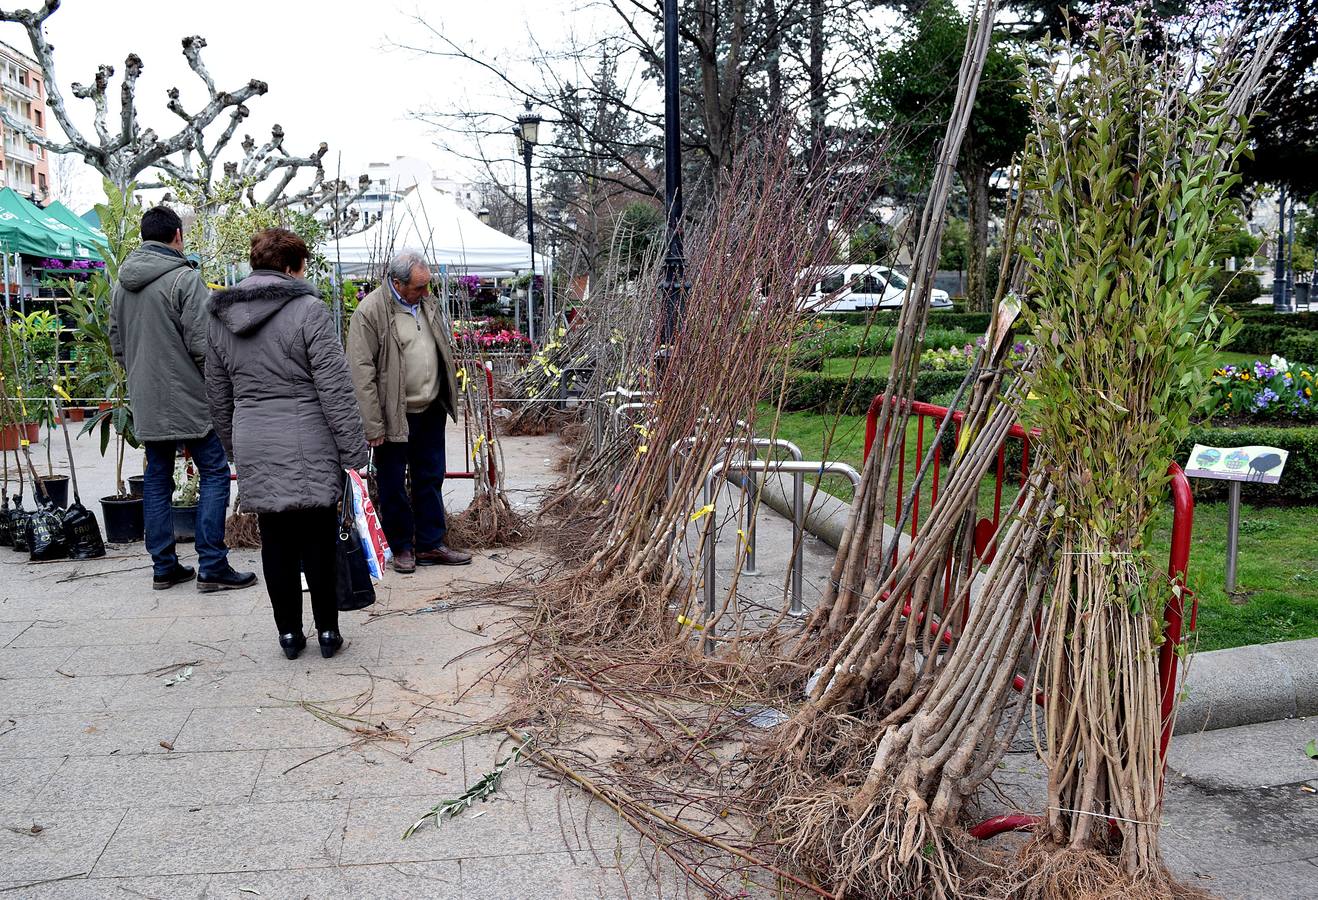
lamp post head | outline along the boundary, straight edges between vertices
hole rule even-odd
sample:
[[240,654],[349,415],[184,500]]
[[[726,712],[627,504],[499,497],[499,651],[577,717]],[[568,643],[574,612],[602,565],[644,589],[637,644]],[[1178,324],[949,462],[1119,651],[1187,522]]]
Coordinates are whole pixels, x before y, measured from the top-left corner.
[[478,217],[482,224],[489,225],[491,216],[491,212],[488,208],[483,206],[477,213]]
[[517,118],[517,126],[520,138],[526,144],[534,147],[538,142],[538,131],[542,118],[532,108],[529,98],[525,102],[524,111]]
[[525,157],[527,146],[523,138],[520,126],[513,126],[512,131],[515,137],[518,157]]

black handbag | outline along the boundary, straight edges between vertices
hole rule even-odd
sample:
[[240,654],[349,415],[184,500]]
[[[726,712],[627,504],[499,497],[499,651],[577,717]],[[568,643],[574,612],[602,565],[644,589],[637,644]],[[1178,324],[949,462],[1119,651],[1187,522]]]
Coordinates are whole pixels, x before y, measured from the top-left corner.
[[350,480],[345,473],[343,498],[341,503],[337,541],[336,590],[337,609],[341,611],[359,610],[374,604],[376,598],[368,566],[358,533],[355,529]]

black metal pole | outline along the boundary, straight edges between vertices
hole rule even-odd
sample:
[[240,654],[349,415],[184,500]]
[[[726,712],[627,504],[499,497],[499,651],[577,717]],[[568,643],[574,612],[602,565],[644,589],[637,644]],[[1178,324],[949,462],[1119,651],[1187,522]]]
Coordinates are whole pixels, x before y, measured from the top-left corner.
[[1292,310],[1295,305],[1294,276],[1295,205],[1294,196],[1292,195],[1289,211],[1286,271],[1285,292],[1285,305],[1288,311]]
[[1274,257],[1274,275],[1272,289],[1274,312],[1280,312],[1286,308],[1285,285],[1285,240],[1286,188],[1282,185],[1280,191],[1278,218],[1278,227],[1276,235],[1276,245]]
[[678,0],[663,0],[664,46],[665,140],[665,206],[667,213],[667,249],[664,275],[661,285],[663,297],[662,343],[666,348],[673,343],[682,317],[686,290],[684,257],[681,232],[683,211],[681,165],[681,136],[679,92]]
[[[531,143],[524,143],[523,151],[526,179],[526,202],[528,241],[531,253],[530,280],[528,286],[528,322],[529,336],[534,343],[536,314],[534,286],[535,272],[535,242],[534,219],[532,200],[531,167],[533,149]],[[549,324],[545,323],[546,329]]]

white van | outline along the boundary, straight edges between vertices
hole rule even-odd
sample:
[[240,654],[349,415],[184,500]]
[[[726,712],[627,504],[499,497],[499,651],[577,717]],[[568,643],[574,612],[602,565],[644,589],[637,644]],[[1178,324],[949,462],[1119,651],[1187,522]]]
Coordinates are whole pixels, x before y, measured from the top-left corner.
[[[815,273],[819,278],[801,302],[803,307],[821,313],[863,311],[879,309],[899,309],[905,301],[909,284],[903,274],[885,266],[861,264],[857,265],[824,267]],[[931,292],[931,308],[937,310],[952,309],[952,304],[947,291],[935,288]]]

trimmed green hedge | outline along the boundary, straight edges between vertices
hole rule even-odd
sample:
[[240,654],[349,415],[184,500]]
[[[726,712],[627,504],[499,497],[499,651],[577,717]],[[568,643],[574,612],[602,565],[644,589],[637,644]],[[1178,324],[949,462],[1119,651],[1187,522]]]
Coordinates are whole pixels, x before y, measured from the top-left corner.
[[1278,341],[1275,353],[1290,361],[1301,361],[1318,360],[1318,332],[1290,332]]
[[[984,334],[987,330],[991,319],[991,313],[947,311],[931,311],[928,320],[928,327],[932,329],[957,330],[967,331],[977,336]],[[874,326],[893,327],[897,324],[899,310],[880,310],[872,312],[846,312],[821,314],[820,318],[824,321],[852,325],[865,325],[872,322]]]
[[[801,372],[793,375],[787,384],[784,406],[785,411],[809,411],[827,414],[865,415],[874,397],[884,391],[887,381],[886,376],[868,376],[849,379],[843,377]],[[965,378],[965,372],[927,371],[919,373],[914,397],[917,401],[930,402],[935,397],[949,390],[955,390]]]
[[1274,312],[1271,306],[1252,306],[1236,308],[1232,311],[1246,322],[1252,322],[1260,324],[1273,324],[1290,329],[1305,331],[1318,331],[1318,312],[1311,312],[1288,314],[1278,314]]
[[[1278,485],[1244,484],[1242,493],[1243,499],[1254,504],[1318,504],[1318,427],[1241,426],[1237,427],[1195,427],[1178,448],[1175,459],[1184,466],[1195,443],[1220,447],[1249,446],[1269,446],[1289,450],[1289,456]],[[1227,481],[1191,478],[1197,500],[1225,500],[1227,495]]]

